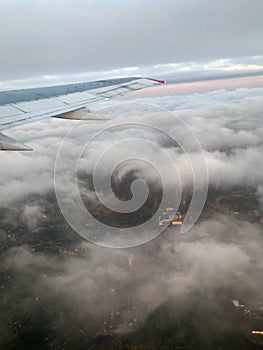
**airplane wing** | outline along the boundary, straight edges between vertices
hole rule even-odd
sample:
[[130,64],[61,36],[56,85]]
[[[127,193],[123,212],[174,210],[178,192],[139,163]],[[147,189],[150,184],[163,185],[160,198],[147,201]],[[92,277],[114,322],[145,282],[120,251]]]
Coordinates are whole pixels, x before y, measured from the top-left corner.
[[[95,120],[88,106],[95,102],[123,95],[128,92],[138,90],[158,84],[165,83],[165,81],[148,78],[131,77],[129,78],[123,78],[82,83],[29,89],[6,91],[0,91],[0,131],[24,124],[52,117],[58,117],[76,120],[76,119]],[[0,133],[0,150],[31,150],[31,148],[7,136]]]

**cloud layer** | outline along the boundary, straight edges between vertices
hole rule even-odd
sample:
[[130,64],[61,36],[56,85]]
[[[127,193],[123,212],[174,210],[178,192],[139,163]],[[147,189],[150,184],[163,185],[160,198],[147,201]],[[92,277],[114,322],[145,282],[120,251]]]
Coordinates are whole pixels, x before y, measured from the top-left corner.
[[[209,184],[219,188],[225,188],[237,185],[245,185],[259,188],[262,184],[261,156],[262,152],[262,88],[249,89],[244,88],[231,91],[221,90],[201,94],[197,93],[183,96],[167,96],[154,98],[138,99],[135,104],[124,101],[114,107],[114,102],[105,109],[106,104],[99,105],[100,111],[107,117],[111,116],[113,120],[106,123],[83,122],[75,127],[65,141],[65,153],[61,171],[66,173],[69,165],[74,166],[74,158],[86,143],[90,142],[79,166],[91,173],[100,154],[117,142],[135,137],[155,142],[161,145],[159,153],[154,153],[149,142],[145,147],[145,154],[159,165],[160,170],[166,166],[163,160],[162,149],[174,159],[180,175],[181,180],[185,186],[191,179],[185,156],[181,155],[176,145],[169,145],[169,141],[166,136],[155,131],[159,128],[171,135],[177,143],[186,145],[194,163],[198,168],[199,155],[191,144],[189,128],[195,136],[203,149],[207,163],[209,176]],[[56,155],[67,129],[72,127],[72,122],[56,120],[52,120],[51,125],[47,121],[26,125],[22,127],[8,131],[8,135],[31,145],[35,151],[31,153],[2,153],[1,190],[3,205],[8,205],[17,198],[22,198],[30,193],[44,193],[53,188],[53,175]],[[109,157],[104,159],[105,165],[110,166],[116,157],[131,153],[130,140],[125,147],[125,141],[121,149],[115,147]],[[127,122],[142,123],[148,126],[139,128],[127,126]],[[116,124],[124,124],[123,129],[118,128],[112,132],[106,131]],[[141,153],[140,146],[135,144],[133,150],[137,155]],[[123,169],[129,170],[134,166],[133,161]],[[150,177],[151,173],[147,166],[142,171],[146,172]],[[94,135],[103,132],[91,142]],[[171,172],[171,185],[175,181]],[[165,110],[160,109],[157,105]]]

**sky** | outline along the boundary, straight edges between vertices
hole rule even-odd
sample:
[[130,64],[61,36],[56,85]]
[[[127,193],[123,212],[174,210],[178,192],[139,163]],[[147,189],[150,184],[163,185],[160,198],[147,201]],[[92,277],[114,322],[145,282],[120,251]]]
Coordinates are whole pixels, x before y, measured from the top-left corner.
[[91,0],[62,1],[38,0],[1,0],[0,5],[0,21],[1,25],[0,40],[1,49],[0,66],[0,81],[37,77],[50,82],[54,81],[79,80],[124,75],[152,74],[156,76],[163,75],[165,79],[172,74],[176,79],[183,80],[192,79],[192,72],[195,72],[195,80],[206,69],[205,76],[218,74],[218,70],[226,74],[262,71],[262,62],[263,46],[262,42],[263,28],[262,20],[263,4],[261,0],[227,0],[217,1],[201,0],[197,2],[193,0],[184,1],[174,0],[135,0],[131,2],[120,0],[99,1]]

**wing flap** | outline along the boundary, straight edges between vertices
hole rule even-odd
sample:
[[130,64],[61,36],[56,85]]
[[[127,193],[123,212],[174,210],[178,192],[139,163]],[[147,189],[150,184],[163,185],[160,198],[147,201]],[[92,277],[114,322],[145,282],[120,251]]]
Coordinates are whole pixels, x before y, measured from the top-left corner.
[[101,98],[98,98],[98,97],[91,94],[87,92],[83,92],[81,93],[77,93],[64,95],[57,97],[57,100],[61,101],[65,104],[69,105],[69,104],[85,102],[88,103],[95,102]]
[[67,112],[56,116],[54,117],[58,118],[73,120],[100,120],[104,121],[107,120],[107,119],[90,110],[85,107],[84,108],[76,109],[78,110]]
[[21,111],[25,113],[29,113],[34,112],[41,110],[58,108],[62,108],[66,105],[63,102],[55,98],[50,98],[48,99],[43,99],[35,101],[22,102],[18,103],[12,105],[12,107]]
[[1,116],[0,123],[2,120],[2,118],[9,117],[11,117],[19,114],[23,114],[24,113],[13,106],[11,105],[3,105],[5,106],[0,106],[0,118]]

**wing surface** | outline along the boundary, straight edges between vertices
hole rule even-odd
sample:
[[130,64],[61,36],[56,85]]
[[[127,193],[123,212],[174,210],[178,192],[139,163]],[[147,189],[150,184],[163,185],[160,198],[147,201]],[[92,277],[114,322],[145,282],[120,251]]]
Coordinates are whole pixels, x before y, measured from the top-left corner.
[[88,105],[92,105],[92,103],[123,95],[131,91],[139,90],[148,87],[165,82],[163,81],[146,78],[138,78],[125,78],[99,81],[50,87],[9,91],[4,91],[0,92],[0,131],[23,124],[51,117],[63,115],[64,118],[71,115],[73,111],[83,110]]

